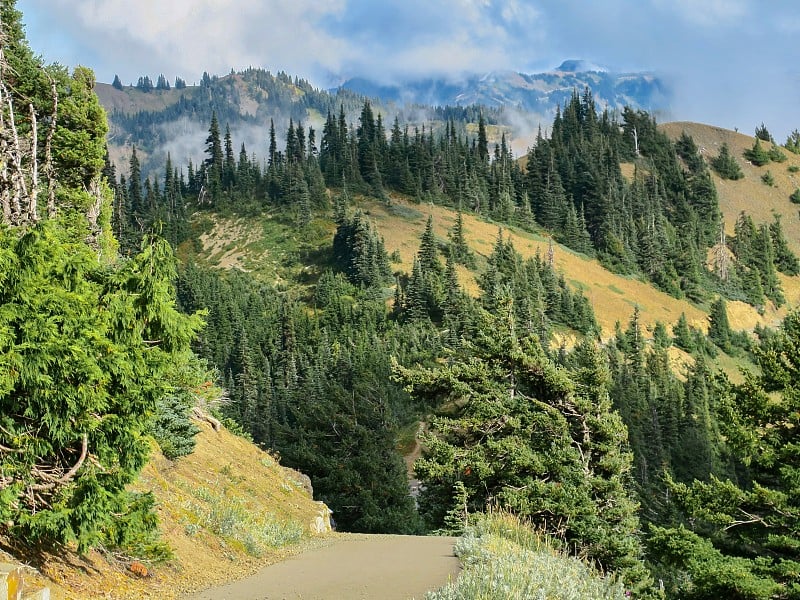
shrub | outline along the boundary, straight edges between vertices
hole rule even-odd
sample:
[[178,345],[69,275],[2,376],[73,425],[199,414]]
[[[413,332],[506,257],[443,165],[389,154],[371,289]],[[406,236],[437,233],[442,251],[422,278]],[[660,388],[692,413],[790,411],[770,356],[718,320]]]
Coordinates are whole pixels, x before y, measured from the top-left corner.
[[227,542],[237,545],[251,556],[260,557],[266,550],[279,548],[298,542],[302,536],[302,527],[295,521],[278,521],[273,514],[266,513],[262,514],[253,512],[240,500],[228,496],[225,491],[217,492],[205,487],[200,487],[193,491],[196,501],[188,501],[186,507],[190,518],[185,525],[186,532],[193,535],[204,529],[224,538]]
[[787,159],[786,155],[783,153],[777,145],[773,145],[768,151],[768,155],[771,161],[780,163],[786,161]]
[[800,204],[800,188],[797,188],[790,196],[790,198],[789,198],[791,202],[796,204]]
[[190,420],[190,414],[192,399],[184,390],[179,390],[174,394],[169,394],[156,401],[156,416],[152,428],[152,435],[156,440],[164,456],[172,460],[192,453],[195,446],[194,436],[201,430]]
[[800,154],[800,132],[796,129],[789,134],[785,146],[785,148],[795,154]]
[[799,170],[800,172],[800,167],[797,165],[791,165],[787,167],[787,171],[790,173],[797,173]]
[[770,186],[771,187],[775,185],[774,177],[772,175],[770,171],[766,171],[761,177],[761,181],[766,185]]
[[529,526],[515,517],[505,514],[479,515],[455,544],[455,552],[463,563],[463,569],[457,580],[425,595],[427,600],[457,600],[477,598],[546,598],[556,600],[578,598],[586,600],[622,600],[627,597],[622,583],[612,577],[602,575],[577,558],[567,556],[554,548],[553,543],[538,534]]

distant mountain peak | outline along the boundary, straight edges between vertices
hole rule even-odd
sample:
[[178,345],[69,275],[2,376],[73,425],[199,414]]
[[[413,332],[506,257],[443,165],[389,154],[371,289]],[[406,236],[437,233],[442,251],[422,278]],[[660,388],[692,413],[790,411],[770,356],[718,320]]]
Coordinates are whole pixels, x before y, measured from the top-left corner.
[[426,78],[384,85],[362,78],[351,79],[343,83],[341,87],[366,96],[400,104],[424,104],[440,106],[481,104],[492,107],[503,106],[541,116],[552,116],[557,108],[569,100],[575,90],[590,89],[598,106],[615,110],[628,106],[635,108],[645,107],[652,111],[668,110],[671,93],[665,83],[652,73],[618,73],[587,60],[569,59],[554,70],[529,74],[510,71],[498,71],[469,75],[460,80]]
[[555,69],[555,71],[572,73],[595,72],[608,73],[609,69],[588,61],[580,59],[570,59],[562,62],[560,66]]

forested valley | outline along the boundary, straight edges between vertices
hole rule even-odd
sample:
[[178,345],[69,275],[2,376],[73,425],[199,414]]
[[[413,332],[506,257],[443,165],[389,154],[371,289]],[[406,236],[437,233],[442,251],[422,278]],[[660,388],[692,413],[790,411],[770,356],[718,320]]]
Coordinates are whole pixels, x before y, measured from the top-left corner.
[[[646,112],[598,113],[589,91],[575,94],[557,115],[548,138],[540,134],[524,161],[516,160],[504,140],[490,148],[482,116],[473,138],[451,119],[437,132],[394,122],[388,129],[366,100],[356,125],[346,122],[344,108],[328,115],[321,133],[291,121],[280,149],[274,126],[264,133],[266,152],[263,161],[233,140],[214,115],[209,127],[203,164],[176,166],[168,159],[162,177],[142,179],[134,152],[126,176],[105,167],[115,193],[114,229],[123,249],[138,245],[138,232],[157,226],[176,248],[192,239],[192,224],[200,214],[256,216],[268,210],[291,230],[314,232],[328,222],[336,234],[314,257],[322,273],[311,285],[271,284],[243,271],[218,271],[191,261],[182,266],[175,286],[184,311],[208,310],[207,323],[194,348],[215,367],[231,399],[221,410],[258,444],[277,450],[284,461],[311,475],[317,493],[333,508],[341,529],[370,532],[460,530],[468,513],[499,505],[525,516],[606,569],[622,572],[639,595],[655,582],[670,595],[700,598],[739,593],[744,597],[792,597],[797,564],[791,433],[797,412],[792,400],[796,314],[775,331],[759,328],[754,334],[730,330],[725,301],[741,300],[756,306],[785,302],[777,274],[797,275],[799,262],[789,248],[779,218],[760,226],[741,213],[733,237],[725,237],[710,168],[690,136],[670,141]],[[524,261],[504,233],[506,227],[548,232],[557,243],[600,260],[608,270],[646,279],[670,295],[711,308],[708,331],[689,326],[685,318],[645,331],[635,310],[610,339],[602,340],[590,302],[553,269],[545,254]],[[394,194],[451,207],[459,215],[445,240],[435,238],[430,218],[410,273],[393,271],[391,257],[357,199],[365,195],[391,203]],[[417,509],[408,494],[407,475],[397,448],[397,436],[421,419],[430,423],[415,470],[423,483]],[[465,211],[493,220],[499,226],[494,248],[480,266],[464,234],[461,216]],[[713,364],[719,352],[744,357],[757,366],[743,384],[733,385]],[[471,297],[459,285],[457,265],[478,272],[479,296]],[[684,373],[671,369],[667,350],[674,345],[695,357]],[[552,329],[572,329],[578,341],[573,347],[552,344]],[[622,176],[622,162],[636,165],[632,178]]]
[[[800,598],[800,459],[795,431],[800,423],[800,314],[791,311],[779,327],[735,332],[727,320],[726,301],[778,307],[786,302],[778,274],[800,274],[779,218],[759,226],[744,212],[726,238],[709,164],[689,135],[672,142],[645,111],[599,112],[589,91],[576,91],[520,161],[503,138],[491,145],[481,109],[454,114],[477,117],[476,135],[445,110],[443,127],[411,127],[397,119],[389,126],[365,99],[357,123],[348,123],[344,106],[327,113],[321,132],[292,119],[286,131],[265,130],[263,149],[239,145],[216,113],[211,119],[201,164],[176,165],[169,156],[159,176],[144,176],[134,147],[125,169],[103,157],[106,125],[89,70],[46,66],[27,48],[13,4],[3,3],[3,140],[0,335],[0,530],[15,540],[123,547],[132,552],[161,553],[150,496],[125,489],[147,459],[149,436],[173,459],[192,452],[191,390],[211,381],[226,394],[213,408],[226,425],[309,476],[317,499],[326,501],[343,531],[409,533],[462,532],[470,514],[498,507],[523,517],[570,552],[620,577],[635,598]],[[598,260],[607,270],[646,281],[666,293],[711,312],[707,330],[680,320],[644,328],[638,310],[604,337],[589,298],[557,271],[547,253],[524,259],[507,234],[510,229],[542,233],[556,245]],[[217,218],[265,216],[296,235],[319,243],[303,257],[314,268],[298,279],[267,280],[248,270],[215,268],[195,252],[206,223]],[[446,240],[436,236],[429,216],[410,272],[403,272],[361,204],[368,197],[389,204],[400,198],[448,207],[457,214]],[[465,213],[496,223],[497,235],[487,256],[478,255],[462,224]],[[425,423],[416,475],[423,483],[418,498],[411,497],[402,441]],[[740,383],[732,382],[714,363],[721,352],[751,365]],[[476,275],[478,294],[467,292],[458,277],[464,269]],[[668,358],[673,345],[692,357],[678,370]]]

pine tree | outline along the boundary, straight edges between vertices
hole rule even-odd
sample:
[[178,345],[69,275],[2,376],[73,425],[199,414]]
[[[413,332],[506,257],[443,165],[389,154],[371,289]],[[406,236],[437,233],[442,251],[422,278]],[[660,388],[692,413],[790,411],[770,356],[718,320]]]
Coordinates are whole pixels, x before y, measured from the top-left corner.
[[769,229],[775,256],[774,262],[777,270],[786,275],[793,276],[800,274],[800,262],[789,247],[781,223],[781,215],[775,213],[773,222],[769,225]]
[[768,164],[770,160],[768,152],[763,149],[760,138],[756,138],[753,147],[744,152],[744,157],[754,165],[759,167]]
[[204,162],[204,166],[207,174],[207,178],[208,192],[213,203],[219,202],[221,196],[221,191],[223,172],[223,164],[224,158],[219,126],[216,113],[217,112],[213,112],[209,129],[209,133],[206,139],[206,146],[205,153],[208,155]]
[[625,450],[625,427],[611,408],[607,390],[608,377],[598,351],[586,347],[582,368],[572,379],[550,362],[534,337],[516,331],[513,304],[507,296],[499,301],[500,310],[497,316],[482,312],[475,337],[450,364],[433,369],[393,367],[395,374],[415,396],[433,405],[454,407],[457,412],[435,418],[422,455],[414,469],[426,486],[420,498],[420,510],[435,525],[442,525],[448,508],[453,505],[453,486],[461,482],[466,490],[466,505],[470,512],[484,510],[491,502],[530,518],[538,527],[565,540],[571,549],[607,568],[618,572],[637,590],[646,583],[646,572],[639,560],[635,504],[624,490],[631,457]]
[[447,234],[450,241],[450,246],[453,257],[456,262],[474,270],[476,264],[474,255],[468,245],[465,237],[462,211],[458,210],[453,225]]
[[741,464],[735,479],[717,478],[685,484],[673,484],[671,491],[685,518],[679,526],[654,529],[649,543],[651,553],[657,557],[668,592],[676,597],[693,598],[727,597],[765,600],[774,598],[789,599],[797,597],[797,575],[800,571],[800,494],[796,493],[800,467],[797,450],[796,416],[800,408],[796,385],[800,378],[800,315],[794,311],[787,316],[778,335],[762,343],[755,353],[759,374],[748,373],[743,383],[734,385],[725,382],[719,395],[722,433]]
[[712,304],[709,319],[709,324],[708,335],[709,339],[726,352],[730,352],[730,346],[731,330],[727,314],[726,304],[724,299],[720,297]]
[[720,149],[719,155],[715,158],[711,160],[711,166],[721,178],[731,180],[738,180],[743,178],[744,174],[735,159],[730,153],[727,143],[723,143]]
[[679,348],[687,352],[692,353],[696,350],[693,337],[690,330],[685,314],[682,312],[676,323],[673,327],[673,337],[675,345]]
[[438,256],[439,253],[433,229],[433,220],[432,215],[429,215],[423,235],[422,233],[418,254],[420,265],[424,272],[440,275],[444,272]]

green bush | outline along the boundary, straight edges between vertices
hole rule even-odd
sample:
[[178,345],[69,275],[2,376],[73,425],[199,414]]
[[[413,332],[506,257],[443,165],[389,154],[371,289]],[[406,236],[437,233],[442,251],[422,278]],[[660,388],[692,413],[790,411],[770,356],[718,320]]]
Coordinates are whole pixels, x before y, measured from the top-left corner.
[[790,196],[790,200],[791,202],[796,204],[800,204],[800,188],[797,188]]
[[183,389],[177,393],[169,394],[156,401],[156,416],[152,428],[152,434],[159,446],[164,456],[172,460],[192,453],[195,446],[194,436],[201,430],[189,419],[192,399]]
[[786,161],[787,159],[786,155],[780,149],[777,145],[773,145],[768,152],[768,155],[771,161],[780,163]]
[[797,165],[791,165],[787,167],[787,171],[790,173],[796,173],[800,171],[800,167]]
[[766,171],[761,177],[761,181],[766,185],[770,186],[771,187],[775,185],[774,177],[773,176],[770,171]]

